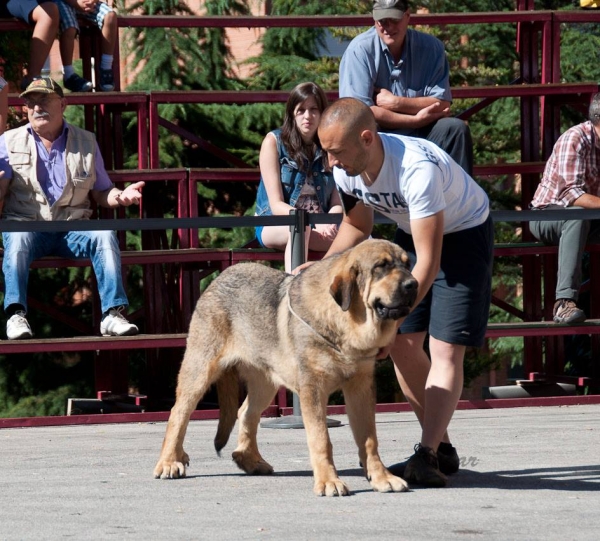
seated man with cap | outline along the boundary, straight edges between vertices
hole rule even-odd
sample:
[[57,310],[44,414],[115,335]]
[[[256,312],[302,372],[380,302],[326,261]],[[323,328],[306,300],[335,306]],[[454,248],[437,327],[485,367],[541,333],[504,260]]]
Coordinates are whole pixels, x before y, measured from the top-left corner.
[[[63,115],[67,104],[61,87],[49,77],[33,80],[21,95],[27,110],[29,123],[0,135],[0,216],[2,220],[23,221],[69,221],[89,219],[91,214],[90,195],[98,205],[109,208],[139,204],[144,182],[130,184],[123,190],[116,188],[108,177],[94,134],[67,123]],[[90,258],[96,277],[102,309],[101,334],[117,336],[138,334],[138,327],[127,320],[122,313],[129,303],[122,282],[120,249],[114,231],[55,231],[50,225],[46,231],[2,232],[4,246],[3,269],[5,281],[4,309],[8,317],[7,328],[7,339],[29,339],[34,335],[27,320],[27,289],[30,263],[34,260],[47,255],[56,255],[72,259]]]
[[452,101],[449,78],[449,67],[443,43],[434,36],[409,28],[410,11],[408,0],[374,0],[373,5],[374,26],[351,41],[341,60],[339,75],[339,97],[354,97],[372,108],[380,131],[425,138],[444,150],[471,176],[473,166],[473,151],[470,130],[464,122],[451,116],[450,107]]

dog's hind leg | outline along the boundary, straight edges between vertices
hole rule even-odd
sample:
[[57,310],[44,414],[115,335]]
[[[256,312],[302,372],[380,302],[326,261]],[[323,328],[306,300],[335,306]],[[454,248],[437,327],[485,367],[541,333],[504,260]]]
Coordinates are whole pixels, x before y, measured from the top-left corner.
[[238,413],[239,425],[238,446],[231,456],[239,468],[249,474],[258,475],[266,475],[274,473],[272,466],[263,459],[258,449],[257,438],[257,431],[262,412],[267,408],[273,399],[278,389],[261,371],[252,368],[246,367],[241,377],[246,381],[248,394]]
[[154,470],[154,478],[171,478],[186,477],[186,467],[189,463],[189,457],[182,447],[191,414],[199,402],[210,387],[218,378],[223,370],[219,366],[220,356],[216,355],[215,348],[203,348],[196,344],[191,348],[189,341],[179,374],[176,395],[176,401],[170,414],[160,456]]
[[380,492],[400,492],[408,490],[408,485],[404,480],[391,474],[384,466],[378,453],[378,442],[376,433],[375,410],[375,392],[373,384],[373,371],[366,373],[358,374],[344,384],[342,388],[346,406],[346,410],[355,441],[358,447],[360,460],[363,465],[366,476],[374,490]]

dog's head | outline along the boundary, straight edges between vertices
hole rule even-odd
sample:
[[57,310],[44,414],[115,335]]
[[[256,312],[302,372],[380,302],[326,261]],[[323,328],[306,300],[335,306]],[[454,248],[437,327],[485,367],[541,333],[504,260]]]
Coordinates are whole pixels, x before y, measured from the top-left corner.
[[408,269],[408,254],[397,245],[389,241],[372,239],[365,241],[341,254],[341,271],[335,274],[330,286],[330,293],[343,311],[349,311],[354,301],[361,300],[367,310],[372,310],[375,317],[381,320],[396,320],[408,315],[417,295],[418,283]]

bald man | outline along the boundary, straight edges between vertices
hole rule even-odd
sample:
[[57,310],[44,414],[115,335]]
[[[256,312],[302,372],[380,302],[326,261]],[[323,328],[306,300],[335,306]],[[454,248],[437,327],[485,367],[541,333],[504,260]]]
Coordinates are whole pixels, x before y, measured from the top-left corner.
[[[419,281],[419,291],[413,311],[402,321],[396,339],[389,347],[401,388],[415,412],[422,427],[421,441],[415,447],[415,453],[407,462],[394,465],[389,470],[401,475],[410,483],[434,487],[446,486],[448,475],[458,471],[459,457],[448,436],[447,429],[463,389],[463,363],[466,347],[483,345],[490,306],[493,246],[493,228],[487,195],[476,183],[448,154],[429,141],[401,135],[378,133],[374,116],[370,108],[354,98],[343,98],[331,105],[323,114],[318,132],[323,150],[327,152],[329,164],[334,168],[334,178],[342,197],[344,216],[338,233],[326,256],[342,251],[368,238],[372,231],[375,210],[397,222],[395,242],[409,253],[413,275]],[[430,359],[425,352],[424,342],[428,332]]]

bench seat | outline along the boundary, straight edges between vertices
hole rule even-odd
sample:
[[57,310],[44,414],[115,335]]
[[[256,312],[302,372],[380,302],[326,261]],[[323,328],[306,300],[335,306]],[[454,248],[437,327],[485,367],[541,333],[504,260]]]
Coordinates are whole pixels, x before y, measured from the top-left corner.
[[[227,248],[185,248],[183,249],[149,250],[122,251],[121,256],[122,264],[127,265],[162,264],[188,264],[203,263],[215,261],[224,262],[229,262],[231,258],[231,250]],[[49,256],[38,259],[32,262],[31,268],[50,268],[83,267],[90,266],[91,263],[89,259],[71,259],[54,256]],[[3,257],[3,251],[0,249],[0,263]]]
[[162,348],[174,348],[185,347],[187,337],[187,333],[176,333],[172,334],[140,334],[135,336],[113,337],[91,336],[43,339],[13,340],[9,341],[5,340],[0,341],[0,354],[23,353],[62,352],[105,350],[120,350]]
[[489,323],[487,328],[486,337],[493,338],[515,336],[569,336],[579,334],[600,334],[600,319],[589,319],[582,323],[570,325],[571,324],[558,324],[552,321],[513,322],[507,323]]

